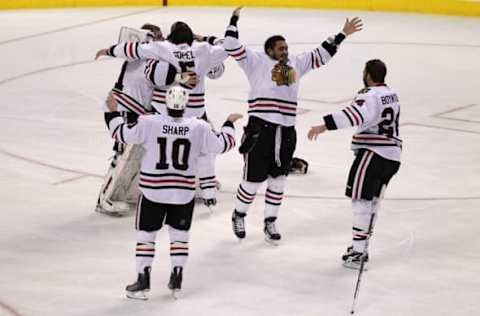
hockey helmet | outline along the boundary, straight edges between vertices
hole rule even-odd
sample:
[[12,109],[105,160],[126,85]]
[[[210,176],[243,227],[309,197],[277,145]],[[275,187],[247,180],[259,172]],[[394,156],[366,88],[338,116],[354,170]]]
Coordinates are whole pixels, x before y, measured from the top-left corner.
[[166,93],[166,105],[167,109],[174,110],[183,110],[185,109],[188,102],[189,95],[186,89],[183,88],[179,86],[174,86],[169,89]]

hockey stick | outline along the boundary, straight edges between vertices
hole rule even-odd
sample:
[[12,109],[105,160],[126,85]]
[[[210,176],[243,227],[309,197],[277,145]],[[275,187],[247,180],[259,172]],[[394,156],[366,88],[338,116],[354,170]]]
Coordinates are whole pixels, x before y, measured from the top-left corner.
[[367,237],[366,239],[363,253],[361,257],[361,262],[357,280],[354,295],[351,309],[350,314],[354,314],[359,292],[361,280],[363,274],[365,262],[365,259],[367,255],[368,249],[369,240],[371,235],[373,224],[375,216],[375,212],[372,212],[368,229]]

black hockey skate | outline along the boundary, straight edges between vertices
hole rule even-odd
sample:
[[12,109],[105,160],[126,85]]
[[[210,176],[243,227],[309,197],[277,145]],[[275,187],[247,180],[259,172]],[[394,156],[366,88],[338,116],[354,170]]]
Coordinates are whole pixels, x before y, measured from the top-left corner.
[[181,289],[183,268],[178,266],[174,267],[171,273],[168,285],[168,289],[172,290],[172,294],[173,298],[177,299],[177,294]]
[[269,243],[273,245],[278,245],[278,243],[281,238],[281,234],[279,233],[275,223],[276,219],[276,217],[269,217],[264,219],[264,226],[265,240]]
[[[346,251],[342,256],[343,264],[344,267],[352,269],[360,269],[363,252],[358,252],[353,249],[353,246],[349,246]],[[368,261],[368,253],[365,254],[364,263],[364,270],[367,270],[366,264]]]
[[211,198],[209,199],[203,199],[204,204],[208,207],[213,206],[215,206],[217,203],[217,199],[215,198]]
[[235,209],[232,215],[232,227],[233,231],[237,238],[241,240],[245,238],[246,234],[245,227],[245,218],[246,214],[244,213],[240,213],[236,210]]
[[215,207],[217,203],[217,199],[215,198],[205,199],[204,197],[203,202],[205,206],[207,206],[210,211],[211,212],[213,213],[215,209]]
[[147,300],[148,298],[145,293],[150,291],[150,275],[151,267],[145,267],[144,272],[145,273],[138,274],[138,277],[136,282],[126,287],[126,296],[129,298],[134,299]]

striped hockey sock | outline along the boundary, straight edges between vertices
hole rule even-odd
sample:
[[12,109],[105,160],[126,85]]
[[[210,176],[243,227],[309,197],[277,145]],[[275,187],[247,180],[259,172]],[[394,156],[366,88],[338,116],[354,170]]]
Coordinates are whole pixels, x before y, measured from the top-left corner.
[[137,242],[136,247],[136,251],[137,273],[143,273],[146,266],[151,267],[154,259],[155,251],[155,243],[153,242]]
[[242,181],[237,190],[235,202],[235,209],[240,213],[246,213],[249,207],[255,199],[256,193],[261,183],[257,183]]
[[175,229],[176,228],[169,227],[170,243],[170,255],[172,267],[184,267],[186,263],[188,257],[189,251],[189,235],[188,231],[184,231]]

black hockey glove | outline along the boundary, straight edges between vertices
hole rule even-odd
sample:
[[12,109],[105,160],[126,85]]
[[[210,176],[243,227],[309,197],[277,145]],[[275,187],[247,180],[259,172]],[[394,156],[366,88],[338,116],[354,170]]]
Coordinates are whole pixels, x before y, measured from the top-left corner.
[[257,142],[261,131],[261,127],[254,125],[247,126],[244,128],[244,133],[242,138],[242,142],[239,148],[239,152],[242,154],[245,154],[251,151]]
[[296,157],[295,157],[291,160],[289,172],[291,173],[295,173],[306,174],[308,170],[308,162],[303,159]]

